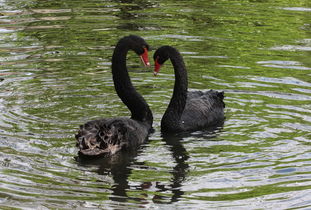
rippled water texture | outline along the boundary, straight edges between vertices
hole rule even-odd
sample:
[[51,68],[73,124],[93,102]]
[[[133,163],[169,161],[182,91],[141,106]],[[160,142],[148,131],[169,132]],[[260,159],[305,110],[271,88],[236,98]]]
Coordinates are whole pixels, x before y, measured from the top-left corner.
[[[12,0],[0,0],[0,208],[119,208],[194,208],[263,209],[311,208],[311,26],[310,21],[311,1],[268,0],[178,1],[84,1],[62,0],[58,1]],[[152,69],[144,68],[135,54],[129,53],[127,62],[133,82],[149,103],[155,117],[154,127],[156,131],[150,136],[149,141],[134,154],[119,154],[110,159],[77,162],[74,136],[79,125],[89,120],[102,117],[129,116],[129,112],[115,93],[111,76],[111,54],[118,39],[129,34],[136,34],[145,38],[153,50],[162,45],[172,45],[181,51],[189,72],[189,87],[195,90],[222,89],[226,96],[226,121],[221,129],[174,136],[162,136],[160,132],[160,120],[171,97],[174,78],[171,64],[166,63],[158,77],[153,77]]]

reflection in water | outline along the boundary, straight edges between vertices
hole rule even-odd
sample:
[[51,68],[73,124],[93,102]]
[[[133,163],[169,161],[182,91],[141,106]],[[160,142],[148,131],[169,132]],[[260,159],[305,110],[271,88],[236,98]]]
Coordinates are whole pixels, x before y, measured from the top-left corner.
[[87,158],[80,156],[76,157],[76,159],[81,166],[97,166],[98,168],[97,173],[100,175],[111,175],[113,179],[114,183],[111,187],[112,194],[109,198],[114,201],[124,202],[131,198],[127,195],[126,191],[130,188],[128,181],[128,177],[130,176],[131,172],[131,166],[135,161],[135,157],[140,153],[137,151],[121,151],[112,156],[106,157],[96,158],[98,159],[91,158]]
[[140,0],[139,1],[135,0],[120,0],[120,2],[125,4],[119,4],[118,9],[119,7],[119,12],[115,15],[120,18],[119,24],[116,28],[120,30],[124,30],[137,31],[142,30],[145,28],[144,19],[147,18],[147,15],[143,13],[143,11],[154,6],[150,1],[146,1]]
[[[146,199],[131,196],[127,194],[128,189],[134,189],[129,183],[129,178],[132,173],[132,166],[149,169],[143,162],[136,161],[136,157],[140,155],[144,148],[140,148],[139,150],[126,151],[122,151],[110,157],[103,157],[94,159],[81,156],[77,156],[76,159],[80,166],[88,167],[89,166],[95,166],[99,169],[95,171],[100,175],[107,175],[112,176],[114,183],[111,187],[112,194],[108,197],[111,201],[124,202],[132,200],[133,201],[138,201],[142,203],[149,203]],[[222,128],[222,125],[218,125],[205,131],[196,132],[195,134],[186,133],[174,134],[163,134],[163,139],[168,147],[175,163],[175,166],[170,169],[169,172],[172,176],[169,184],[161,184],[156,181],[154,186],[159,194],[154,195],[152,199],[153,203],[171,203],[178,202],[184,193],[182,189],[183,183],[185,181],[189,168],[187,161],[191,155],[187,151],[183,144],[183,140],[192,136],[198,138],[204,136],[208,136],[213,139]],[[147,191],[152,187],[153,183],[151,182],[143,182],[138,186],[134,187],[135,190]],[[160,194],[166,192],[170,192],[171,196],[169,197]],[[205,141],[209,141],[207,137]],[[142,197],[148,196],[146,195]]]
[[[131,165],[141,165],[143,168],[143,163],[135,162],[135,158],[140,152],[126,152],[122,151],[110,157],[104,157],[96,159],[86,159],[82,157],[76,157],[76,159],[80,165],[85,167],[90,166],[97,166],[98,168],[97,173],[101,175],[111,175],[113,179],[114,183],[111,187],[112,192],[109,198],[113,201],[124,202],[128,200],[134,200],[143,202],[143,199],[134,198],[128,195],[127,194],[127,190],[130,189],[129,181],[128,179],[131,174]],[[176,202],[180,197],[183,193],[181,190],[182,183],[186,175],[186,171],[189,167],[187,163],[185,162],[189,157],[186,151],[181,142],[182,138],[175,136],[167,136],[165,141],[170,147],[173,156],[177,164],[170,172],[173,176],[171,183],[169,186],[162,185],[157,182],[155,187],[158,189],[157,192],[171,191],[173,194],[171,198],[171,202]],[[152,186],[152,182],[143,182],[136,189],[142,190],[146,190]],[[164,198],[163,196],[155,195],[152,200],[157,203],[157,202],[161,203]]]
[[184,193],[181,188],[182,187],[182,183],[184,180],[186,176],[189,166],[186,161],[189,159],[189,155],[187,151],[184,147],[182,143],[182,137],[178,136],[172,136],[164,135],[163,137],[166,143],[169,147],[176,164],[171,171],[172,177],[173,177],[171,183],[169,190],[171,190],[173,194],[171,198],[171,202],[177,202],[178,200]]
[[[96,159],[87,159],[80,157],[76,157],[76,159],[81,166],[97,166],[98,168],[97,173],[101,175],[111,175],[113,179],[114,183],[111,187],[112,192],[109,198],[113,201],[124,202],[128,200],[134,200],[143,202],[144,199],[140,199],[132,197],[127,194],[127,190],[131,188],[128,178],[131,174],[131,165],[140,165],[140,167],[143,167],[143,163],[135,162],[135,157],[140,153],[132,152],[126,152],[122,151],[110,157],[104,157]],[[182,144],[182,137],[178,136],[166,136],[165,139],[166,144],[169,146],[176,164],[171,171],[172,177],[171,183],[168,187],[157,182],[155,186],[158,189],[157,192],[161,192],[172,191],[172,197],[170,198],[170,202],[177,202],[178,200],[184,193],[181,189],[182,185],[187,173],[189,166],[186,162],[189,157],[186,150]],[[143,182],[135,189],[143,190],[147,190],[152,186],[152,182]],[[161,203],[168,198],[158,195],[154,195],[153,202],[157,203]]]
[[[199,138],[205,136],[205,142],[210,138],[214,138],[217,134],[222,128],[224,122],[220,122],[220,123],[203,131],[198,131],[192,134],[187,132],[183,133],[175,134],[164,134],[162,135],[165,142],[169,147],[173,158],[176,164],[171,171],[172,177],[171,183],[169,187],[165,189],[162,187],[161,191],[171,190],[173,194],[171,198],[171,203],[179,201],[179,200],[184,193],[181,188],[182,188],[184,182],[188,172],[189,166],[187,161],[191,156],[184,146],[183,143],[183,139],[191,137]],[[196,141],[195,139],[192,141]]]

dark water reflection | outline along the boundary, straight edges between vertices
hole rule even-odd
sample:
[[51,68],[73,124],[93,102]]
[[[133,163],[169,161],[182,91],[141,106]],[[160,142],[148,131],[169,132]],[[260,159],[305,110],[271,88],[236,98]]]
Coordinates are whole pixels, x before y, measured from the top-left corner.
[[90,159],[83,158],[77,156],[76,159],[80,165],[84,167],[93,166],[97,167],[96,172],[100,175],[105,175],[112,176],[114,183],[111,187],[112,192],[109,198],[114,201],[125,202],[131,198],[127,196],[126,191],[131,188],[128,182],[128,178],[131,174],[131,170],[130,168],[133,163],[134,159],[138,154],[136,153],[125,152],[117,154],[116,156],[110,158],[108,157],[104,158]]
[[[110,158],[88,159],[81,157],[75,157],[81,166],[95,166],[98,168],[96,172],[101,175],[111,175],[113,179],[114,183],[111,189],[112,191],[110,199],[114,201],[125,202],[130,200],[142,202],[146,199],[131,197],[126,193],[131,187],[129,184],[128,179],[131,174],[132,169],[133,165],[142,169],[148,169],[148,166],[141,162],[135,161],[135,157],[137,157],[141,151],[139,152],[124,152],[120,153],[115,156]],[[181,189],[182,183],[186,176],[187,171],[189,166],[186,162],[189,157],[186,150],[183,146],[181,142],[183,137],[179,136],[167,136],[164,137],[166,145],[169,147],[176,164],[176,166],[172,168],[170,172],[172,176],[172,180],[167,186],[158,182],[155,183],[156,192],[164,192],[169,191],[172,193],[171,197],[163,196],[155,194],[152,199],[154,203],[168,203],[177,202],[180,197],[184,194]],[[146,190],[154,184],[151,182],[144,182],[134,188],[137,190]]]
[[[110,199],[114,201],[122,202],[126,202],[130,200],[142,202],[144,203],[145,199],[132,197],[126,193],[131,187],[129,184],[128,179],[131,174],[131,169],[132,165],[141,168],[148,169],[148,166],[141,162],[136,162],[134,158],[140,154],[142,149],[137,152],[123,152],[111,158],[88,159],[76,156],[76,159],[82,167],[94,166],[98,168],[96,172],[101,175],[111,175],[113,179],[114,183],[111,189],[112,191]],[[177,202],[184,193],[181,188],[188,172],[189,168],[189,164],[186,163],[189,158],[189,155],[182,143],[184,137],[191,136],[185,133],[184,134],[172,135],[167,135],[163,136],[164,141],[172,155],[172,157],[176,165],[169,171],[172,177],[169,183],[166,185],[159,182],[154,183],[156,192],[161,193],[170,191],[171,197],[155,194],[152,199],[154,203],[165,203],[167,204]],[[144,182],[135,188],[135,190],[146,190],[152,186],[153,182]],[[195,136],[209,135],[212,136],[217,135],[212,131],[205,131],[203,132],[199,132]],[[216,132],[220,128],[215,128]]]
[[[162,184],[156,181],[155,183],[150,182],[143,182],[138,186],[134,187],[136,191],[142,191],[147,190],[154,185],[156,194],[152,198],[153,203],[163,203],[168,204],[178,202],[181,197],[184,193],[182,189],[183,181],[185,181],[187,173],[189,169],[189,165],[187,162],[189,155],[182,142],[184,138],[192,136],[200,137],[205,136],[209,136],[209,138],[213,138],[219,132],[223,125],[218,126],[205,131],[201,131],[192,134],[188,133],[172,134],[168,135],[166,134],[162,136],[166,146],[168,147],[174,161],[175,165],[169,172],[172,177],[168,184]],[[136,151],[124,151],[112,157],[94,158],[88,158],[80,156],[75,157],[76,161],[82,166],[87,167],[92,166],[96,167],[96,172],[100,175],[105,175],[112,176],[114,183],[111,187],[112,194],[109,198],[113,201],[122,202],[127,202],[134,201],[136,202],[149,203],[145,198],[132,197],[126,193],[131,187],[128,180],[130,176],[133,167],[148,170],[149,166],[143,162],[135,161],[135,158],[143,152],[144,148],[143,146],[142,148]],[[168,196],[162,194],[167,192],[172,195]]]
[[[0,208],[43,208],[85,209],[92,208],[161,208],[165,209],[180,208],[243,208],[254,209],[259,207],[271,209],[300,208],[310,208],[311,155],[310,150],[311,132],[311,70],[310,3],[306,1],[158,1],[73,1],[69,0],[55,1],[14,0],[0,2]],[[138,151],[131,153],[122,153],[110,159],[88,160],[75,159],[77,152],[74,136],[80,124],[99,117],[128,116],[128,111],[114,92],[110,69],[113,48],[119,38],[129,34],[136,34],[144,37],[154,49],[162,45],[173,45],[181,51],[189,72],[189,88],[196,90],[207,90],[211,88],[226,91],[226,120],[223,126],[212,131],[166,136],[160,134],[160,120],[171,97],[174,78],[171,65],[166,63],[157,79],[153,77],[152,70],[143,68],[134,53],[129,53],[127,62],[133,82],[149,103],[155,118],[154,125],[155,131]]]

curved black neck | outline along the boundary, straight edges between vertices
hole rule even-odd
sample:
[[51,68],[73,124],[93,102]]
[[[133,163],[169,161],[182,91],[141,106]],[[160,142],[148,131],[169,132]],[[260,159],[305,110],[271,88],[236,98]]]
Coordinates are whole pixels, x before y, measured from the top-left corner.
[[129,46],[124,39],[119,41],[115,48],[112,59],[112,70],[113,78],[115,89],[118,95],[131,112],[131,118],[139,121],[146,122],[152,126],[153,118],[152,113],[148,105],[144,99],[136,90],[133,86],[130,79],[128,71],[126,65],[126,56],[129,50],[130,50]]
[[161,129],[165,131],[166,130],[171,130],[170,128],[178,129],[181,125],[181,117],[186,104],[188,83],[187,73],[183,59],[179,52],[174,48],[170,47],[168,50],[168,54],[174,68],[175,77],[175,81],[173,95],[166,111],[162,119],[161,125]]

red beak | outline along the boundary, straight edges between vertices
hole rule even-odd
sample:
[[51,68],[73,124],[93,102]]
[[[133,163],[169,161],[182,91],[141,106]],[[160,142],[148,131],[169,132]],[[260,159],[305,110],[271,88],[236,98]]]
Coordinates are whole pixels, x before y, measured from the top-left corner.
[[144,65],[149,67],[150,65],[150,63],[148,57],[148,52],[147,48],[144,48],[144,53],[140,55],[140,57]]
[[154,76],[156,76],[159,72],[162,65],[158,63],[158,57],[155,61],[154,72]]

